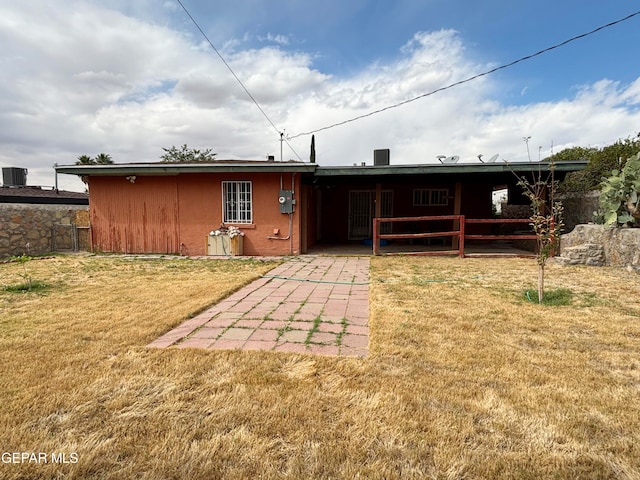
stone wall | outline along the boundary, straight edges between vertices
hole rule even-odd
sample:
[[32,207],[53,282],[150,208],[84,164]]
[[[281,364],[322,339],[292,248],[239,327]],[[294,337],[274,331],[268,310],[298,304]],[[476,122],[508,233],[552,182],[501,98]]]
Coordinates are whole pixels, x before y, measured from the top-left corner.
[[[572,231],[576,225],[585,224],[594,221],[594,212],[599,211],[599,191],[593,191],[584,193],[571,193],[559,195],[558,199],[564,207],[563,220],[564,225],[563,232],[567,233]],[[531,214],[531,208],[527,205],[509,205],[504,202],[501,206],[502,210],[502,216],[505,218],[528,218]]]
[[[26,253],[31,254],[39,254],[63,250],[71,250],[75,247],[81,249],[88,249],[88,207],[81,205],[45,205],[2,203],[0,206],[0,258]],[[81,229],[75,227],[86,227]]]
[[594,221],[594,212],[599,211],[599,201],[600,191],[592,191],[584,193],[572,193],[559,195],[558,199],[562,204],[564,208],[564,232],[570,232],[574,229],[576,225],[587,224]]
[[532,213],[530,205],[513,205],[503,202],[501,205],[501,217],[505,218],[516,219],[520,219],[529,218]]
[[555,258],[557,262],[563,264],[582,264],[598,266],[618,266],[640,271],[640,228],[606,228],[602,225],[590,224],[577,225],[569,234],[562,235],[561,239],[560,256]]

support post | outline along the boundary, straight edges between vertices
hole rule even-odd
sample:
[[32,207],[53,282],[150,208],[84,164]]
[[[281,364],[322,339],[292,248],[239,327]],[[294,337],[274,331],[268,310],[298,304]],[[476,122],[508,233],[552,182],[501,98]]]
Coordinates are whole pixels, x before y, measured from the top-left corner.
[[379,227],[380,221],[378,218],[374,218],[373,221],[373,254],[374,256],[379,254],[379,232],[380,228]]
[[373,254],[378,256],[379,252],[379,240],[380,226],[379,219],[381,216],[381,184],[376,182],[375,189],[374,211],[373,228]]
[[[454,205],[454,215],[461,215],[461,206],[462,186],[461,182],[455,182]],[[460,238],[453,237],[452,242],[452,246],[454,250],[459,248]],[[453,225],[453,229],[456,230],[460,228],[460,224],[458,220],[454,220]]]
[[460,258],[464,258],[464,251],[465,229],[465,216],[460,216],[459,227],[459,254]]

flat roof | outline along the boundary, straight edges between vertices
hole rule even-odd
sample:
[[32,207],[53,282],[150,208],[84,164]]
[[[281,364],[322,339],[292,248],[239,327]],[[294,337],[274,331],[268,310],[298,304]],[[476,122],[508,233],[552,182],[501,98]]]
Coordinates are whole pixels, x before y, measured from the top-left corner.
[[209,163],[171,163],[165,162],[143,163],[110,164],[106,165],[75,165],[57,166],[55,170],[59,173],[82,175],[100,175],[104,176],[115,175],[175,175],[183,173],[246,172],[311,172],[315,171],[317,164],[297,162],[244,161],[228,160],[217,160]]
[[[319,166],[315,172],[315,176],[348,176],[391,175],[442,174],[457,174],[517,172],[528,172],[537,171],[548,172],[551,168],[551,162],[517,162],[511,163],[499,162],[494,163],[417,164],[411,165],[392,165],[374,166],[370,165],[358,166]],[[582,161],[564,161],[555,163],[555,170],[561,172],[570,172],[584,169],[588,162]]]
[[[56,166],[57,173],[81,175],[99,175],[103,176],[116,175],[176,175],[184,173],[275,172],[290,172],[311,173],[319,177],[342,176],[362,176],[436,174],[458,174],[520,172],[550,171],[552,164],[548,162],[516,162],[436,164],[384,165],[322,166],[317,164],[290,161],[284,162],[225,160],[218,160],[210,163],[137,163],[98,165],[78,165]],[[582,170],[587,164],[586,159],[577,161],[562,161],[554,164],[557,172],[568,172]]]
[[0,189],[0,203],[27,203],[50,204],[71,204],[88,205],[88,195],[85,193],[56,190],[52,188],[47,189],[36,186],[2,186]]

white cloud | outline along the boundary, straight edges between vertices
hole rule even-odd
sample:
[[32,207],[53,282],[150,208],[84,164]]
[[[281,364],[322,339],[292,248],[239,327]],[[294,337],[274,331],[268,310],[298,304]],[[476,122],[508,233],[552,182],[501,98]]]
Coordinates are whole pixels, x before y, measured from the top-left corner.
[[289,45],[290,41],[288,36],[280,34],[275,34],[269,33],[265,36],[259,36],[258,39],[263,42],[267,41],[270,42],[285,46]]
[[[110,153],[116,162],[157,161],[163,147],[187,143],[195,148],[211,148],[222,158],[260,159],[279,152],[279,137],[208,45],[197,38],[172,29],[159,19],[142,21],[140,12],[158,8],[146,0],[131,7],[115,0],[104,4],[47,2],[0,6],[0,43],[6,45],[0,61],[0,166],[22,166],[30,169],[29,183],[52,184],[52,163],[70,164],[81,154]],[[590,85],[577,86],[573,96],[558,102],[511,106],[500,102],[490,75],[346,125],[319,132],[316,137],[318,163],[348,165],[372,160],[374,148],[391,148],[392,163],[434,162],[436,155],[460,155],[463,160],[474,161],[479,153],[489,156],[498,152],[508,160],[526,160],[526,148],[521,137],[530,135],[531,157],[548,154],[552,141],[556,151],[563,145],[591,145],[610,142],[633,133],[640,120],[640,78],[628,85],[605,79]],[[419,96],[493,67],[479,64],[467,54],[462,37],[452,29],[412,34],[393,62],[379,60],[352,77],[334,77],[314,68],[314,53],[286,50],[290,37],[270,33],[265,39],[278,44],[257,49],[241,49],[246,39],[228,43],[223,49],[224,57],[276,125],[291,135],[336,123]],[[310,136],[302,136],[290,142],[302,159],[308,159]],[[81,190],[84,184],[65,175],[61,184]],[[175,9],[174,3],[165,1],[165,10]],[[285,150],[285,158],[296,158],[293,152]],[[113,8],[137,8],[136,13]]]
[[[233,55],[231,61],[232,67],[247,88],[260,103],[271,103],[290,100],[301,94],[310,92],[322,86],[330,77],[319,72],[311,69],[311,58],[308,54],[294,53],[290,54],[276,48],[267,47],[257,50],[249,50]],[[243,92],[243,98],[247,98]]]

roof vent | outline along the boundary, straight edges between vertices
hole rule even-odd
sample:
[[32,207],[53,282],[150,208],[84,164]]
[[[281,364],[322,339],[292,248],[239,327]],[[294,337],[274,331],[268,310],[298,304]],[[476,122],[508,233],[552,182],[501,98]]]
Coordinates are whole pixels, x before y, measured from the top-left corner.
[[267,157],[267,161],[270,162],[274,162],[275,160],[275,156],[273,155],[268,155]]
[[14,167],[2,167],[3,179],[3,186],[26,186],[27,169]]
[[390,149],[379,149],[374,151],[374,166],[388,166],[390,163]]

